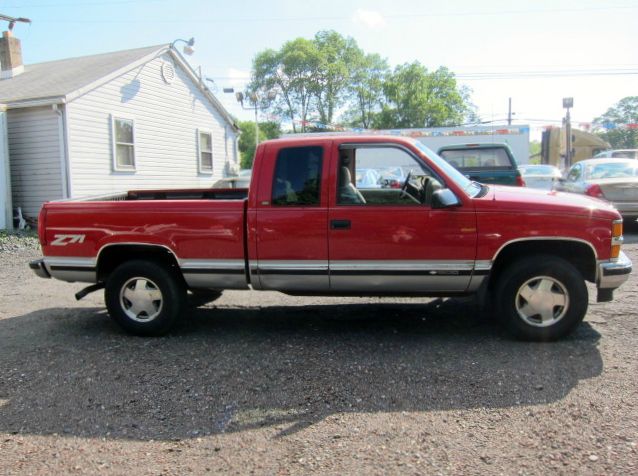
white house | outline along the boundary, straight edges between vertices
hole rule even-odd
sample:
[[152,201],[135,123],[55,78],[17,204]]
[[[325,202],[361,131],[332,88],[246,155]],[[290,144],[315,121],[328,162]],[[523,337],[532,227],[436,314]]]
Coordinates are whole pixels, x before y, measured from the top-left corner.
[[0,41],[0,60],[3,64],[0,82],[0,104],[5,104],[13,207],[20,207],[26,216],[36,218],[42,203],[46,201],[112,193],[132,189],[209,187],[218,179],[235,173],[238,169],[237,128],[232,118],[179,53],[167,45],[149,47],[22,66],[18,40],[6,31]]

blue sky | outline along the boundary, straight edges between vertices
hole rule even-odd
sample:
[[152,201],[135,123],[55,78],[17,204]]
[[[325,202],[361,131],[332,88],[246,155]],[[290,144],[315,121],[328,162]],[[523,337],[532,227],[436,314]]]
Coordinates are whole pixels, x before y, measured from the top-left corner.
[[540,126],[560,120],[564,114],[561,98],[574,96],[573,118],[578,122],[589,122],[623,97],[638,94],[638,1],[623,0],[593,1],[552,0],[518,1],[513,0],[385,1],[257,1],[89,0],[10,0],[0,2],[0,13],[31,18],[32,26],[17,24],[13,33],[22,40],[25,64],[165,43],[178,38],[196,37],[196,54],[187,58],[194,67],[201,66],[205,75],[214,79],[219,91],[218,95],[230,112],[242,118],[253,117],[237,106],[232,96],[221,93],[223,87],[241,88],[250,70],[252,58],[264,48],[279,48],[285,41],[300,36],[310,38],[321,29],[333,29],[346,36],[352,36],[365,51],[385,56],[392,66],[417,60],[432,70],[445,65],[457,74],[460,82],[473,89],[472,99],[484,121],[506,118],[508,97],[512,97],[514,116],[522,122]]

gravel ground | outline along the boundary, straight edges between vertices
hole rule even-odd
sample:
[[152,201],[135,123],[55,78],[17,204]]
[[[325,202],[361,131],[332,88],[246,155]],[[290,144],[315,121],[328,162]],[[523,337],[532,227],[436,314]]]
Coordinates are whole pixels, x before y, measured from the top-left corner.
[[[477,316],[475,308],[464,300],[293,298],[274,293],[227,292],[218,302],[192,311],[173,335],[152,340],[125,335],[106,317],[100,292],[77,303],[72,295],[83,286],[36,278],[25,264],[40,254],[34,237],[0,236],[0,474],[200,474],[205,472],[235,474],[541,474],[638,474],[638,405],[636,349],[638,344],[638,274],[634,274],[611,303],[597,304],[591,287],[589,316],[572,337],[557,343],[539,344],[512,341],[489,318]],[[637,235],[629,238],[625,251],[638,263]]]

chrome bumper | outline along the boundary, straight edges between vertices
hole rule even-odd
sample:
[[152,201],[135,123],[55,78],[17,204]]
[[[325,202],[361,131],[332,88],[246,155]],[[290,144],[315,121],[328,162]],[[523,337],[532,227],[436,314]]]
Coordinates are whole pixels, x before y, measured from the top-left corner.
[[39,259],[37,260],[29,262],[29,266],[34,273],[38,276],[42,278],[51,278],[51,277],[44,264],[44,263],[43,259]]
[[597,287],[600,289],[616,289],[627,280],[632,270],[632,263],[628,257],[621,251],[618,260],[613,262],[609,261],[605,261],[598,264],[598,272]]

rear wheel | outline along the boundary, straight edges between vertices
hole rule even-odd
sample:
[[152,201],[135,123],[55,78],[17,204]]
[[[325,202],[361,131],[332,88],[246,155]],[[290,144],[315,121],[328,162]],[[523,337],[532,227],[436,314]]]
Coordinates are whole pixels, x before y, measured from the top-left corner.
[[110,315],[123,329],[132,334],[144,336],[157,336],[166,334],[178,319],[183,309],[186,293],[184,285],[166,268],[150,261],[132,261],[123,264],[116,268],[108,278],[105,289],[105,302]]
[[558,339],[572,332],[584,318],[587,311],[588,301],[587,289],[582,275],[572,264],[561,258],[549,255],[536,255],[515,262],[508,267],[499,278],[494,298],[500,319],[509,331],[519,339],[534,341],[550,341]]

